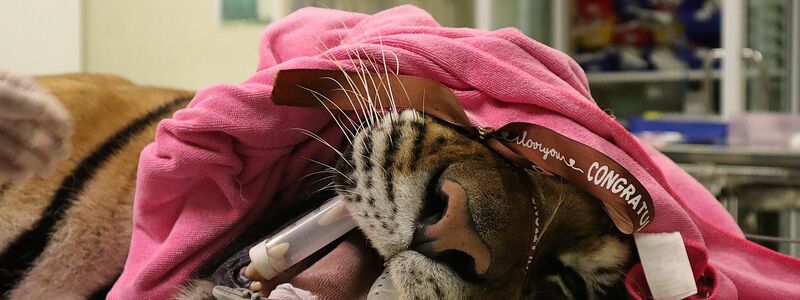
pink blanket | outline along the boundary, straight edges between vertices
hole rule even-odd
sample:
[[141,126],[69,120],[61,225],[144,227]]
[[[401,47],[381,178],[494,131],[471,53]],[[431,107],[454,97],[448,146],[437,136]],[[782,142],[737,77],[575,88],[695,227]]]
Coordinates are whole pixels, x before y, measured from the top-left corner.
[[[395,68],[395,54],[401,73],[438,80],[453,90],[474,124],[496,128],[516,120],[538,124],[601,151],[625,167],[649,190],[657,215],[644,232],[678,232],[682,233],[701,295],[726,299],[800,299],[800,262],[747,241],[730,216],[709,192],[665,157],[633,138],[626,130],[594,104],[584,73],[570,57],[531,39],[515,29],[503,29],[492,32],[470,29],[440,27],[426,12],[411,6],[403,6],[371,15],[311,8],[303,9],[267,27],[260,48],[260,61],[256,74],[242,84],[213,86],[200,91],[188,107],[158,125],[156,140],[141,153],[135,202],[132,244],[125,269],[109,295],[110,299],[165,299],[176,294],[178,288],[203,261],[254,222],[254,218],[269,207],[291,199],[301,185],[299,178],[319,168],[305,158],[332,163],[335,155],[318,143],[290,128],[306,128],[336,145],[343,137],[326,112],[315,109],[277,106],[270,102],[271,87],[277,70],[300,68],[337,69],[331,58],[347,62],[356,52],[377,58],[390,56],[388,68]],[[630,270],[627,285],[633,297],[647,297],[647,292],[634,287],[646,287],[640,264]]]

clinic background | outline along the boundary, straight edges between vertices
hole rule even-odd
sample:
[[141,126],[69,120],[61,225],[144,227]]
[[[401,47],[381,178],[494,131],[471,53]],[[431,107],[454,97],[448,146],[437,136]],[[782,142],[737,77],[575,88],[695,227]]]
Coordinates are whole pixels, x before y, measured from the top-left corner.
[[139,83],[196,90],[213,84],[241,82],[254,73],[258,61],[257,48],[264,26],[304,6],[317,6],[371,13],[400,4],[414,4],[430,12],[444,26],[471,27],[489,30],[513,26],[535,39],[570,54],[586,71],[595,100],[631,131],[659,148],[713,192],[749,235],[770,248],[800,257],[800,243],[786,242],[800,240],[800,112],[800,0],[342,0],[0,0],[0,68],[30,75],[72,72],[114,73]]

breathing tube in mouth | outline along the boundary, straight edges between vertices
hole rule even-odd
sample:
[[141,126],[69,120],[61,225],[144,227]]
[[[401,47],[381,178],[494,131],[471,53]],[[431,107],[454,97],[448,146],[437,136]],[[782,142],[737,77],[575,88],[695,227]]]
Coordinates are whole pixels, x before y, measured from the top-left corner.
[[355,223],[345,205],[343,196],[337,196],[328,200],[318,208],[304,216],[300,219],[274,235],[248,250],[251,261],[247,268],[252,268],[265,280],[270,280],[344,235],[356,227]]
[[[274,235],[253,247],[248,251],[251,262],[247,267],[255,270],[265,280],[271,280],[281,273],[338,239],[357,226],[346,207],[344,198],[339,195],[328,200],[318,208],[304,216],[300,219]],[[374,300],[397,299],[397,292],[387,270],[374,282],[367,298]]]

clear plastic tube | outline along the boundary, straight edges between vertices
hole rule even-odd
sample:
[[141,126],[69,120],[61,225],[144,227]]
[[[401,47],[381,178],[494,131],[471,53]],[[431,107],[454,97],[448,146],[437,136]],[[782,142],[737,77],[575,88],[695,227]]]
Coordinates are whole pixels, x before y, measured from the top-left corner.
[[269,280],[326,246],[357,226],[345,206],[343,196],[337,196],[327,201],[320,207],[271,237],[253,247],[249,251],[252,266],[264,279]]

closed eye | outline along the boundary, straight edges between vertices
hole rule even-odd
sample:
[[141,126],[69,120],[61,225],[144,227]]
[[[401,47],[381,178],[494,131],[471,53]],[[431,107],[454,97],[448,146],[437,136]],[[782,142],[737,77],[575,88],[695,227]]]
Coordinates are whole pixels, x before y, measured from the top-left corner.
[[564,266],[558,275],[561,284],[559,284],[565,296],[570,299],[588,299],[587,285],[583,277],[570,267]]
[[419,222],[417,222],[418,226],[422,226],[422,224],[434,224],[439,221],[446,212],[447,206],[447,198],[440,188],[440,180],[441,176],[449,165],[443,165],[436,169],[436,170],[431,177],[426,187],[425,195],[425,199],[423,199],[423,207],[418,218]]

